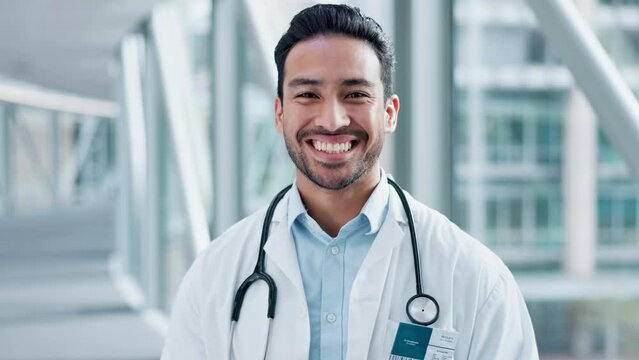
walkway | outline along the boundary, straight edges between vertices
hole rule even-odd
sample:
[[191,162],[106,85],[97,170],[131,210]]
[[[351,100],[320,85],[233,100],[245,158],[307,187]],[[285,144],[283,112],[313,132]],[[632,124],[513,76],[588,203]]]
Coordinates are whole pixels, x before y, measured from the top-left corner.
[[114,231],[114,219],[112,208],[93,208],[46,215],[24,217],[9,222],[0,220],[0,360],[75,360],[143,360],[158,359],[162,345],[162,337],[145,323],[140,315],[129,307],[115,288],[108,273],[108,259],[113,249]]

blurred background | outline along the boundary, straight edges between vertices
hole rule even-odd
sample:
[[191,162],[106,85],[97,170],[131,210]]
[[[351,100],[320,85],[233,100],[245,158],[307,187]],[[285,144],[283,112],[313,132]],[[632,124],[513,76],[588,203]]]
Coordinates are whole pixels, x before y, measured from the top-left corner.
[[[268,203],[274,194],[293,179],[294,169],[272,123],[276,75],[272,49],[295,13],[316,2],[308,0],[135,0],[0,0],[0,359],[158,359],[176,289],[197,252],[232,223]],[[443,213],[496,252],[513,271],[528,304],[542,359],[639,359],[639,106],[635,95],[639,88],[639,0],[354,0],[348,2],[379,21],[396,46],[398,62],[395,89],[402,101],[398,132],[388,138],[381,163],[415,197]]]

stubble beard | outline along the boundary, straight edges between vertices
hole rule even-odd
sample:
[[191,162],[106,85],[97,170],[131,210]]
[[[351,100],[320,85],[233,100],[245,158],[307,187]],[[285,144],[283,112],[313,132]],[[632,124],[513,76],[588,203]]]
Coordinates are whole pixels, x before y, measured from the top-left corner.
[[[309,159],[304,153],[302,149],[303,141],[297,141],[301,144],[298,151],[289,137],[284,136],[285,142],[289,155],[299,171],[312,182],[323,189],[332,190],[341,190],[351,185],[357,181],[374,167],[378,160],[382,150],[384,140],[383,136],[371,147],[369,151],[365,152],[363,158],[359,159],[352,159],[347,162],[333,164],[316,161]],[[338,178],[326,179],[313,172],[310,162],[312,161],[327,170],[338,170],[345,167],[351,162],[356,162],[355,167],[350,173]],[[358,145],[363,146],[363,141]]]

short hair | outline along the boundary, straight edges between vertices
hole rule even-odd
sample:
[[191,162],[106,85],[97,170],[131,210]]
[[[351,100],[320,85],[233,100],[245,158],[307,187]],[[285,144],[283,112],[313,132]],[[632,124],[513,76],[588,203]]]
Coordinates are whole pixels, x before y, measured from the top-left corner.
[[384,89],[384,95],[387,100],[392,95],[393,87],[393,79],[395,63],[395,56],[393,47],[380,26],[375,20],[362,14],[358,8],[345,5],[323,4],[317,4],[301,11],[293,18],[287,31],[280,39],[275,49],[274,55],[278,73],[277,86],[277,94],[279,98],[283,98],[284,65],[290,50],[299,42],[321,35],[342,35],[367,42],[372,46],[380,63],[381,79]]

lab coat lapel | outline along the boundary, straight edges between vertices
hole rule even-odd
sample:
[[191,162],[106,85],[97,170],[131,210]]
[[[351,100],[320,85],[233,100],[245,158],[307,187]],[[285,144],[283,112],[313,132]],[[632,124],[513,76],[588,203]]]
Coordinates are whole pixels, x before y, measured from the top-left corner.
[[387,217],[362,264],[353,284],[350,301],[348,340],[348,359],[354,359],[367,358],[369,348],[381,302],[388,282],[393,280],[390,278],[392,259],[402,241],[408,241],[403,238],[408,234],[401,224],[405,224],[402,207],[396,193],[391,189],[390,196],[389,211]]
[[302,280],[295,247],[292,237],[287,225],[287,212],[289,195],[287,194],[281,201],[275,210],[271,224],[270,235],[264,248],[266,253],[266,269],[269,273],[269,266],[277,266],[299,292],[300,295],[305,298]]

